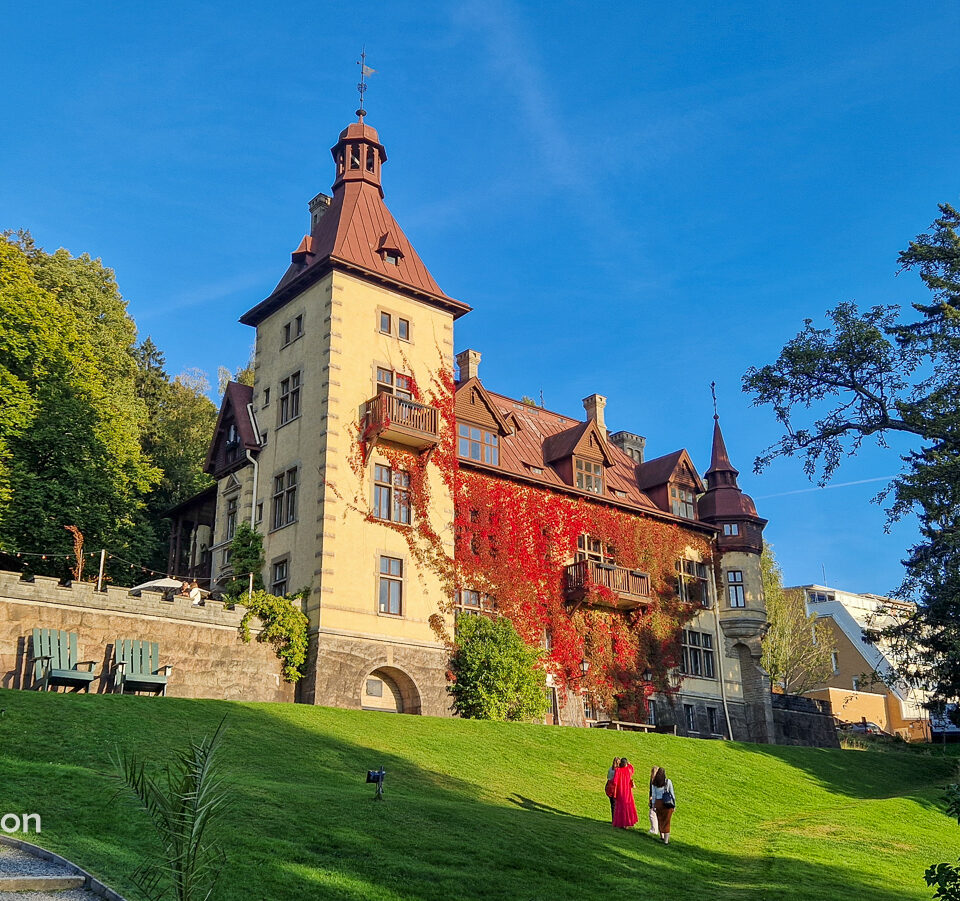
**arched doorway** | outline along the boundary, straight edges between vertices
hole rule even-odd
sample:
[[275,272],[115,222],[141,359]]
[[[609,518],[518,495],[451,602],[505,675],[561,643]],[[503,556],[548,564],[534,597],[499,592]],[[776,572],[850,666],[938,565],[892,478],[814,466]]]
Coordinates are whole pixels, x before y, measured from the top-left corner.
[[372,671],[365,677],[361,686],[361,708],[369,710],[420,715],[421,711],[421,702],[419,690],[411,677],[397,667],[383,666]]

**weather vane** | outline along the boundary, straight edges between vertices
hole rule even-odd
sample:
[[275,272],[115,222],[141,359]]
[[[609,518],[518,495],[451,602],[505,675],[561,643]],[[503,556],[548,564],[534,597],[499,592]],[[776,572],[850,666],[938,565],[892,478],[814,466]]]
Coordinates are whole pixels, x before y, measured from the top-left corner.
[[366,113],[364,106],[364,99],[367,88],[366,77],[375,73],[376,70],[366,65],[365,61],[366,57],[365,46],[362,48],[361,57],[356,63],[361,67],[361,77],[357,86],[359,93],[360,101],[358,109],[355,114],[362,120]]
[[716,391],[715,389],[716,385],[715,381],[711,381],[711,391],[713,403],[714,413],[714,418],[718,420],[717,403]]

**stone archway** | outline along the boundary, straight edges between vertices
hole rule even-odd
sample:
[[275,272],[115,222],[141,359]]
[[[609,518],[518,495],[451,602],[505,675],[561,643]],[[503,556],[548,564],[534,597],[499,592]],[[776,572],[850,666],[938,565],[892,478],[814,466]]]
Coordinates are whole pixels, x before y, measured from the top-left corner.
[[421,711],[421,700],[420,693],[413,679],[401,669],[391,666],[380,666],[364,677],[361,687],[361,708],[369,710],[419,715]]

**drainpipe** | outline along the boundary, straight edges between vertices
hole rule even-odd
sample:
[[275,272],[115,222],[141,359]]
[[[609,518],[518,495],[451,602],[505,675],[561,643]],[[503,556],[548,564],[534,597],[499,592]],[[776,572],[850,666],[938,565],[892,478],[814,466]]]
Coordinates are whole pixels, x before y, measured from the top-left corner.
[[[259,467],[257,459],[252,456],[248,448],[245,452],[246,458],[253,466],[253,491],[250,521],[251,529],[255,529],[256,521],[256,512],[258,488],[258,483]],[[252,403],[247,405],[247,410],[257,441],[258,445],[262,443],[258,425],[255,416]]]

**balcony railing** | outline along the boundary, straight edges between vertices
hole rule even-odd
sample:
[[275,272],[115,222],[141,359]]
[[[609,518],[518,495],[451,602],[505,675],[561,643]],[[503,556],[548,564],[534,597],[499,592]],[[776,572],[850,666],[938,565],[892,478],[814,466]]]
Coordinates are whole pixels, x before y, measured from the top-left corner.
[[565,592],[568,601],[579,602],[583,600],[594,586],[607,589],[614,595],[613,599],[603,598],[604,592],[594,599],[594,603],[611,605],[619,609],[631,609],[649,602],[652,597],[649,574],[592,560],[581,560],[567,566],[565,572]]
[[364,435],[369,440],[381,438],[420,449],[438,444],[438,410],[434,407],[386,393],[380,393],[364,404]]

